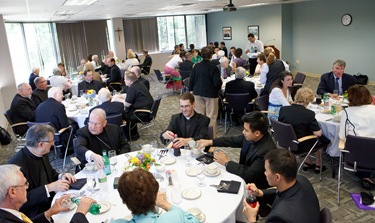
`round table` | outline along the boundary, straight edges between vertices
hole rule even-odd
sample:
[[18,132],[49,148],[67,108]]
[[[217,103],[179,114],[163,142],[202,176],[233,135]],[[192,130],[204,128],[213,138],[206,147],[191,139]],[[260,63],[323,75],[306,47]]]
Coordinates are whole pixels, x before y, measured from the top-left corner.
[[[195,177],[188,176],[185,172],[189,167],[185,166],[187,162],[183,156],[176,157],[176,162],[170,165],[166,165],[166,170],[175,170],[176,176],[181,185],[181,191],[191,188],[198,188],[202,193],[200,197],[194,200],[188,200],[183,198],[182,203],[178,205],[184,210],[194,207],[200,208],[206,216],[205,223],[213,223],[226,222],[231,223],[235,222],[236,216],[236,212],[238,213],[242,207],[242,201],[244,197],[245,183],[240,177],[227,172],[224,166],[217,164],[221,172],[220,175],[213,177],[206,176],[204,180],[206,187],[198,187],[197,184],[199,180]],[[113,189],[114,178],[121,175],[129,157],[136,154],[137,152],[130,153],[117,156],[118,162],[116,166],[117,171],[108,176],[107,175],[109,192],[102,194],[98,193],[94,198],[99,202],[106,201],[111,203],[111,209],[103,214],[93,215],[89,213],[86,215],[89,222],[100,222],[114,218],[114,219],[128,217],[131,213],[129,209],[123,204],[121,199],[117,190]],[[209,185],[218,185],[221,180],[232,180],[242,182],[238,194],[222,193],[217,192],[216,188]],[[53,216],[55,223],[69,222],[76,209]],[[172,187],[167,185],[168,179],[164,179],[165,184],[164,189],[167,188],[167,198],[172,204],[171,193]],[[76,178],[85,178],[87,175],[96,173],[86,171],[82,171],[76,174]],[[77,190],[70,190],[66,192],[57,192],[55,199],[66,193],[77,193]],[[173,157],[173,150],[169,149],[167,156]],[[158,161],[158,154],[159,148],[153,153]],[[199,162],[194,159],[191,162],[195,167]],[[152,172],[157,172],[154,167],[149,170]],[[85,185],[80,191],[87,189]],[[162,175],[165,175],[163,171]]]

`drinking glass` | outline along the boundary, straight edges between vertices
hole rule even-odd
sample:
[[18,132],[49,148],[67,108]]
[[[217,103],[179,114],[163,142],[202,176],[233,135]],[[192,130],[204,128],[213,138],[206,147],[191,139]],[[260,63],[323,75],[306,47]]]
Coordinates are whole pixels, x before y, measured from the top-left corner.
[[90,196],[94,196],[96,194],[95,191],[96,185],[97,183],[94,175],[92,174],[88,175],[87,176],[87,181],[86,186],[87,184],[87,189],[90,193]]
[[316,95],[316,104],[319,105],[321,104],[321,95]]
[[335,98],[335,100],[338,96],[338,90],[333,90],[333,98]]
[[72,200],[71,202],[71,198],[72,197],[68,196],[61,201],[61,206],[65,208],[69,208],[70,209],[73,204]]
[[177,206],[182,202],[181,189],[181,185],[175,183],[172,188],[172,194],[171,192],[172,198],[173,203]]
[[183,155],[187,162],[185,166],[190,167],[192,166],[191,161],[192,157],[190,147],[188,146],[184,146],[184,151]]
[[199,178],[199,183],[196,185],[200,187],[204,187],[206,186],[205,182],[202,181],[205,179],[204,170],[205,172],[204,167],[203,165],[202,170],[197,176],[198,180]]
[[113,166],[114,173],[115,172],[117,171],[116,168],[117,161],[116,152],[115,150],[112,150],[108,151],[108,156],[110,160],[110,165]]

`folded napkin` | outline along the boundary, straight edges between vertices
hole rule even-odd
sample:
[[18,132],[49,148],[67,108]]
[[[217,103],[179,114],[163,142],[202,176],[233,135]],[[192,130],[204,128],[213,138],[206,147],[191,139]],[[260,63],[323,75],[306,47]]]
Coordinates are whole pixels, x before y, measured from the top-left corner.
[[196,160],[201,161],[199,162],[204,162],[205,164],[209,164],[213,162],[214,162],[214,158],[212,154],[208,153],[206,154],[204,154],[196,158]]
[[83,179],[76,179],[78,180],[74,183],[72,183],[70,184],[70,188],[68,189],[79,190],[86,184],[87,180],[86,178],[81,178]]
[[222,180],[219,185],[217,189],[218,192],[230,193],[237,194],[241,185],[241,182],[235,181],[226,181]]

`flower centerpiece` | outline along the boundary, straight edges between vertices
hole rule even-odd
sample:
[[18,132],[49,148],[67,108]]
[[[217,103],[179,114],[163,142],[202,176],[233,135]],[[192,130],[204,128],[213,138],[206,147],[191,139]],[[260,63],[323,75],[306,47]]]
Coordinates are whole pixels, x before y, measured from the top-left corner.
[[96,91],[92,89],[88,89],[90,90],[87,90],[85,94],[85,98],[88,99],[90,107],[91,106],[93,106],[94,105],[93,100],[94,99],[96,95]]
[[161,164],[157,164],[154,158],[151,157],[151,154],[147,153],[139,152],[134,156],[131,156],[129,160],[129,167],[139,167],[145,170],[149,170],[150,169],[152,164],[156,165],[154,166],[158,166]]

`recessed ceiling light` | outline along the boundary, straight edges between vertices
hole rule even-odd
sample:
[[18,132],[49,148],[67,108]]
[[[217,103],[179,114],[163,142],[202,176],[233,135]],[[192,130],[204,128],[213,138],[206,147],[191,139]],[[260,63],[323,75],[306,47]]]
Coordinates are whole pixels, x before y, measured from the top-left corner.
[[240,8],[247,7],[253,7],[265,5],[268,5],[270,3],[254,3],[256,4],[252,4],[239,6]]
[[178,5],[177,6],[175,5],[171,6],[167,6],[160,9],[163,10],[171,10],[179,8],[182,8],[184,6]]
[[96,0],[66,0],[63,5],[64,6],[75,6],[86,5],[90,5],[98,1]]

